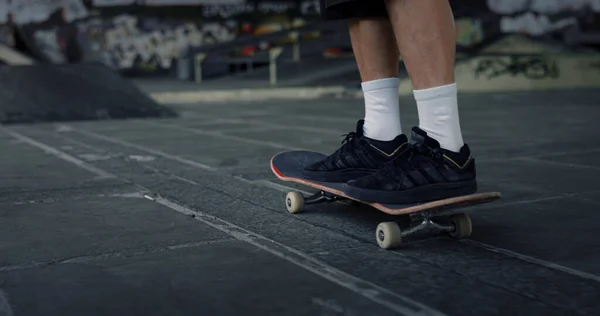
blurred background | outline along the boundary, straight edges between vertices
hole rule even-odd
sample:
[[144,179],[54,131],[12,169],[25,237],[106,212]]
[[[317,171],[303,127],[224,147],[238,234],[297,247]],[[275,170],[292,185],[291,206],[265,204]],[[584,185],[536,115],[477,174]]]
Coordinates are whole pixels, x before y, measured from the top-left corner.
[[[28,0],[0,0],[0,42],[40,62],[57,64],[99,62],[124,75],[134,77],[167,78],[221,86],[259,86],[267,83],[286,86],[327,85],[334,84],[357,87],[359,80],[344,22],[323,22],[320,17],[319,0]],[[560,61],[548,60],[544,55],[554,53],[596,53],[600,47],[600,0],[451,0],[456,18],[459,59],[488,54],[529,54],[528,58],[480,60],[469,67],[469,71],[490,79],[505,73],[524,72],[527,77],[542,79],[559,75]],[[583,64],[581,68],[600,67],[600,57]],[[266,66],[276,64],[276,73]]]

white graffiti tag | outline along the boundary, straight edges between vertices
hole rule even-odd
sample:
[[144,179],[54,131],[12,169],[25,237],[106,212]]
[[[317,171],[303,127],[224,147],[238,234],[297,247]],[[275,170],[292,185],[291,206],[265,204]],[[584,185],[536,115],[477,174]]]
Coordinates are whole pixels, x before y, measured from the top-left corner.
[[170,68],[173,60],[179,57],[181,53],[192,47],[232,40],[236,35],[235,30],[236,22],[232,21],[224,23],[206,23],[200,26],[190,23],[181,24],[177,26],[167,27],[157,27],[154,31],[145,32],[139,29],[137,18],[130,16],[122,16],[114,20],[114,27],[104,32],[105,49],[113,55],[118,68],[129,68],[135,66],[136,62],[145,64],[152,63],[162,68]]

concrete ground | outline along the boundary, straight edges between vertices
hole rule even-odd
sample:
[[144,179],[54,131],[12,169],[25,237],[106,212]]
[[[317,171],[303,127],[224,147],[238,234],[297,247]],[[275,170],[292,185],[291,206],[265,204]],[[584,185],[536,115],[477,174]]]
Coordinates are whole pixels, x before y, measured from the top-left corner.
[[[373,240],[376,224],[392,218],[373,210],[337,204],[310,206],[304,214],[289,215],[284,208],[284,195],[293,185],[276,181],[269,168],[269,157],[282,150],[301,148],[330,153],[339,146],[342,134],[353,130],[363,112],[361,100],[326,99],[303,101],[231,103],[175,106],[182,115],[180,119],[79,122],[75,123],[3,126],[0,132],[0,257],[0,315],[440,315],[600,315],[600,212],[600,128],[600,91],[572,91],[461,96],[461,121],[465,138],[476,155],[481,191],[502,191],[502,200],[471,209],[474,231],[471,240],[456,241],[439,234],[411,237],[400,250],[382,251]],[[418,120],[411,97],[401,99],[404,131]]]

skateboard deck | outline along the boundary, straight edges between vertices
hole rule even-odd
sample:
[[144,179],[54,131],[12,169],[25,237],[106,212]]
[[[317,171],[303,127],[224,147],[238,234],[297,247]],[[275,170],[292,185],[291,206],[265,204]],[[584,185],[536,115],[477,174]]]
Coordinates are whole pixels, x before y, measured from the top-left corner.
[[342,192],[342,184],[338,183],[331,183],[305,180],[302,176],[302,168],[325,158],[325,154],[307,151],[288,151],[273,156],[271,160],[271,168],[274,174],[282,181],[289,181],[299,183],[334,195],[346,199],[354,200],[361,203],[369,205],[381,211],[391,215],[400,215],[413,213],[423,211],[441,211],[445,209],[462,207],[486,203],[493,201],[500,198],[501,194],[497,192],[493,192],[479,193],[422,203],[408,204],[388,204],[365,202],[349,197]]
[[[383,248],[391,248],[390,243],[394,245],[399,244],[400,236],[405,236],[423,228],[432,226],[449,232],[451,236],[459,238],[469,237],[471,230],[471,222],[466,214],[455,214],[449,218],[452,225],[445,225],[433,221],[433,217],[439,217],[459,208],[492,202],[502,197],[499,192],[490,192],[478,193],[422,203],[406,204],[389,204],[365,202],[345,195],[342,190],[344,184],[313,181],[307,180],[302,175],[302,169],[306,166],[324,159],[326,155],[320,153],[308,151],[288,151],[277,154],[272,157],[270,165],[272,171],[279,180],[298,183],[316,189],[321,192],[307,198],[298,192],[289,192],[286,198],[286,207],[290,213],[297,213],[301,211],[304,205],[346,199],[369,205],[382,212],[392,215],[418,215],[422,213],[422,223],[402,233],[396,223],[381,223],[377,230],[377,238],[379,245]],[[387,233],[387,245],[383,239]]]

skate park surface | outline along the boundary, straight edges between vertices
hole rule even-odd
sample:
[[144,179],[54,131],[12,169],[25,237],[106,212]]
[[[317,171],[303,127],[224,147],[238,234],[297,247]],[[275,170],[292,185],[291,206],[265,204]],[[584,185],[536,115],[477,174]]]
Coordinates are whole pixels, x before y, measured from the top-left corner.
[[[566,89],[559,91],[459,94],[462,134],[476,157],[480,191],[502,191],[502,200],[470,209],[474,230],[470,240],[456,241],[441,234],[410,237],[401,248],[389,252],[376,246],[374,232],[378,222],[395,219],[368,208],[357,208],[338,203],[309,206],[303,214],[291,215],[285,211],[284,198],[287,191],[309,189],[278,181],[269,170],[269,157],[283,150],[304,149],[330,153],[337,149],[344,133],[352,132],[364,112],[361,98],[324,96],[310,100],[262,100],[165,104],[180,116],[176,118],[144,118],[1,125],[0,141],[4,149],[0,153],[0,315],[438,315],[600,315],[600,239],[598,233],[600,198],[600,132],[598,128],[600,91],[593,89]],[[417,123],[416,107],[410,95],[400,99],[404,132]]]

